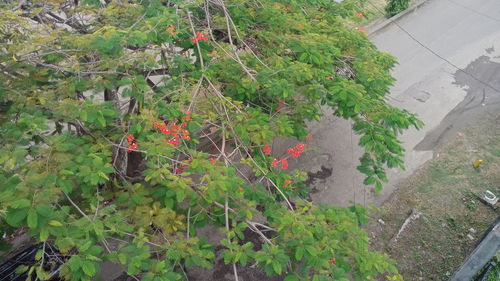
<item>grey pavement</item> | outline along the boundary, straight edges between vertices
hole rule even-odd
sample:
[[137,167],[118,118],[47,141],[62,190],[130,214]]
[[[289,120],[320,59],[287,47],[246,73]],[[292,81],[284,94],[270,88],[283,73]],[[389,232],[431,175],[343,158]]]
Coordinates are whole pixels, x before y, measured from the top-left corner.
[[[308,172],[315,190],[312,197],[315,202],[346,206],[354,202],[369,205],[379,205],[388,198],[400,182],[433,157],[433,150],[447,141],[459,130],[488,112],[500,109],[500,93],[461,72],[424,48],[412,39],[393,23],[376,32],[371,39],[381,51],[387,52],[396,57],[399,63],[393,70],[393,75],[398,80],[392,88],[388,102],[393,105],[417,113],[426,125],[421,131],[409,130],[400,137],[407,151],[405,158],[406,170],[394,169],[388,170],[389,183],[385,185],[380,195],[373,194],[371,187],[366,187],[362,184],[363,176],[356,170],[362,150],[357,144],[359,136],[351,136],[351,121],[335,118],[328,111],[320,122],[311,123],[309,128],[315,139],[310,143],[315,149],[290,162],[290,168],[299,168]],[[453,64],[473,74],[475,78],[488,83],[500,90],[500,0],[430,0],[414,11],[398,19],[397,23],[425,45]],[[275,144],[278,151],[295,144],[293,140],[282,140]]]

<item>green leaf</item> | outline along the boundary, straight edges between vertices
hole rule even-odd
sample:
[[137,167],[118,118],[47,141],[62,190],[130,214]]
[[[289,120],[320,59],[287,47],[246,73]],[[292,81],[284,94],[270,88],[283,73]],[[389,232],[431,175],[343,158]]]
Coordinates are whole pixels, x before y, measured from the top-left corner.
[[80,112],[80,119],[84,122],[86,122],[88,119],[87,111],[83,110],[81,111]]
[[45,204],[36,206],[37,211],[41,216],[48,217],[52,214],[52,209],[50,205]]
[[119,253],[118,256],[118,258],[121,264],[125,265],[127,260],[126,255],[122,254],[124,253]]
[[77,249],[81,252],[85,252],[92,244],[92,240],[91,242],[90,240],[86,242],[86,243],[82,245]]
[[302,259],[304,251],[304,248],[300,246],[296,248],[295,255],[295,259],[298,261]]
[[317,252],[315,248],[311,246],[306,246],[306,251],[312,256],[316,256],[317,254]]
[[39,235],[40,241],[46,241],[48,239],[49,235],[49,233],[48,228],[45,227],[41,229]]
[[104,127],[106,126],[106,121],[102,112],[100,111],[98,111],[97,114],[97,119],[101,126]]
[[57,227],[63,226],[63,224],[56,220],[51,220],[47,223],[49,223],[49,225]]
[[77,271],[80,267],[81,269],[82,261],[80,257],[81,256],[72,256],[68,262],[72,271]]
[[176,192],[176,198],[177,202],[181,202],[184,201],[186,195],[184,191],[184,190],[177,189]]
[[96,234],[96,235],[101,236],[104,234],[104,226],[102,222],[98,220],[97,219],[94,223],[94,230]]
[[27,219],[27,223],[28,227],[32,228],[36,228],[38,224],[38,216],[35,210],[34,209],[30,209],[28,213]]
[[31,205],[31,201],[27,199],[23,198],[18,200],[17,200],[11,203],[10,202],[10,207],[14,208],[15,209],[19,209],[29,207]]
[[12,210],[7,212],[7,216],[5,218],[6,222],[12,226],[19,226],[20,223],[26,218],[27,214],[27,209],[21,209],[17,210]]
[[379,194],[381,192],[382,188],[382,183],[380,181],[376,181],[375,183],[375,187],[374,190],[376,194]]
[[299,278],[295,277],[297,276],[293,274],[289,274],[285,277],[284,281],[300,281]]
[[376,181],[376,179],[375,178],[370,176],[370,177],[365,178],[363,182],[366,185],[370,185],[375,183]]
[[282,273],[282,269],[281,265],[277,262],[272,262],[272,265],[273,269],[277,274],[281,274]]
[[109,180],[109,178],[106,174],[101,171],[98,172],[98,173],[100,177],[106,180]]
[[38,250],[35,255],[35,260],[40,260],[42,257],[44,253],[45,252],[41,249],[42,250]]
[[82,269],[86,275],[90,276],[94,276],[97,272],[96,264],[90,261],[83,261],[82,265]]
[[72,182],[68,180],[61,179],[59,180],[58,181],[59,185],[64,192],[67,193],[71,193],[74,187]]

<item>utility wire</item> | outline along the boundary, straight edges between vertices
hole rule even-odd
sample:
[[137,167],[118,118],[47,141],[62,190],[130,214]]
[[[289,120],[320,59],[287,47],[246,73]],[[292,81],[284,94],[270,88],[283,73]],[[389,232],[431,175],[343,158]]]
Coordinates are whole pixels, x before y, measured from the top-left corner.
[[465,9],[475,13],[479,15],[481,15],[494,21],[499,22],[500,22],[500,19],[495,18],[490,16],[486,14],[476,10],[470,7],[463,5],[452,0],[446,0],[454,4],[461,7]]
[[[434,55],[450,65],[455,68],[459,71],[469,76],[478,82],[493,90],[498,93],[500,93],[500,89],[498,89],[490,84],[486,82],[481,80],[471,73],[470,73],[459,67],[447,59],[443,57],[429,47],[422,43],[409,32],[401,26],[395,21],[390,18],[388,20],[395,25],[409,37],[418,44],[427,50]],[[376,6],[369,1],[367,1],[371,6],[380,12],[383,12]]]

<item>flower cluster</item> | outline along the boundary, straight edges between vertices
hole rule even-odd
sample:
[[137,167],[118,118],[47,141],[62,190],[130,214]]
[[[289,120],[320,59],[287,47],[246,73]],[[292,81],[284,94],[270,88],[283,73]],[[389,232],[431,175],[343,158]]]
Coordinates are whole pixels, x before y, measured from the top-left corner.
[[134,135],[131,134],[127,135],[128,147],[127,153],[128,152],[132,152],[132,151],[137,149],[138,145],[135,139]]
[[[155,128],[159,129],[160,132],[170,137],[168,141],[170,143],[175,146],[179,145],[179,140],[182,139],[189,141],[191,139],[189,135],[189,131],[184,128],[188,125],[185,122],[179,125],[172,123],[169,128],[165,123],[155,122],[154,123]],[[186,120],[188,119],[187,117]]]
[[[177,174],[181,174],[183,171],[187,166],[187,164],[183,163],[180,165],[181,166],[177,168],[176,171]],[[192,161],[192,160],[191,156],[190,158],[187,159],[189,163],[190,162]]]
[[271,153],[271,148],[269,143],[266,143],[263,149],[263,151],[266,155],[270,155]]
[[333,256],[330,260],[330,263],[333,267],[335,265],[336,261],[336,260]]
[[170,25],[167,29],[166,27],[166,31],[172,35],[176,34],[175,33],[175,28],[177,28],[173,25]]
[[287,160],[286,158],[282,158],[278,161],[275,157],[272,162],[272,166],[273,168],[277,168],[279,163],[281,163],[281,169],[287,169],[288,165],[289,165]]
[[282,109],[282,106],[286,104],[285,103],[283,99],[279,99],[278,102],[278,106],[276,110],[279,111],[283,110]]
[[295,146],[295,147],[287,149],[287,154],[292,158],[297,158],[299,157],[302,152],[303,154],[304,149],[306,146],[306,145],[302,143],[300,143]]
[[288,179],[287,180],[286,178],[285,183],[283,187],[285,188],[288,187],[291,183],[292,181]]
[[191,40],[193,43],[197,43],[201,40],[205,41],[205,42],[209,40],[208,35],[207,33],[196,32],[195,36],[191,38]]

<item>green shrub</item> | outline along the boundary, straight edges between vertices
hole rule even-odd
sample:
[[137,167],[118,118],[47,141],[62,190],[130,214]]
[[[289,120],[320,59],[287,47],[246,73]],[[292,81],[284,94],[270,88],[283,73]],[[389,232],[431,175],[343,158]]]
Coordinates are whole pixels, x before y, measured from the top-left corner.
[[388,0],[388,2],[385,8],[386,16],[387,18],[391,17],[408,8],[409,4],[409,0]]

